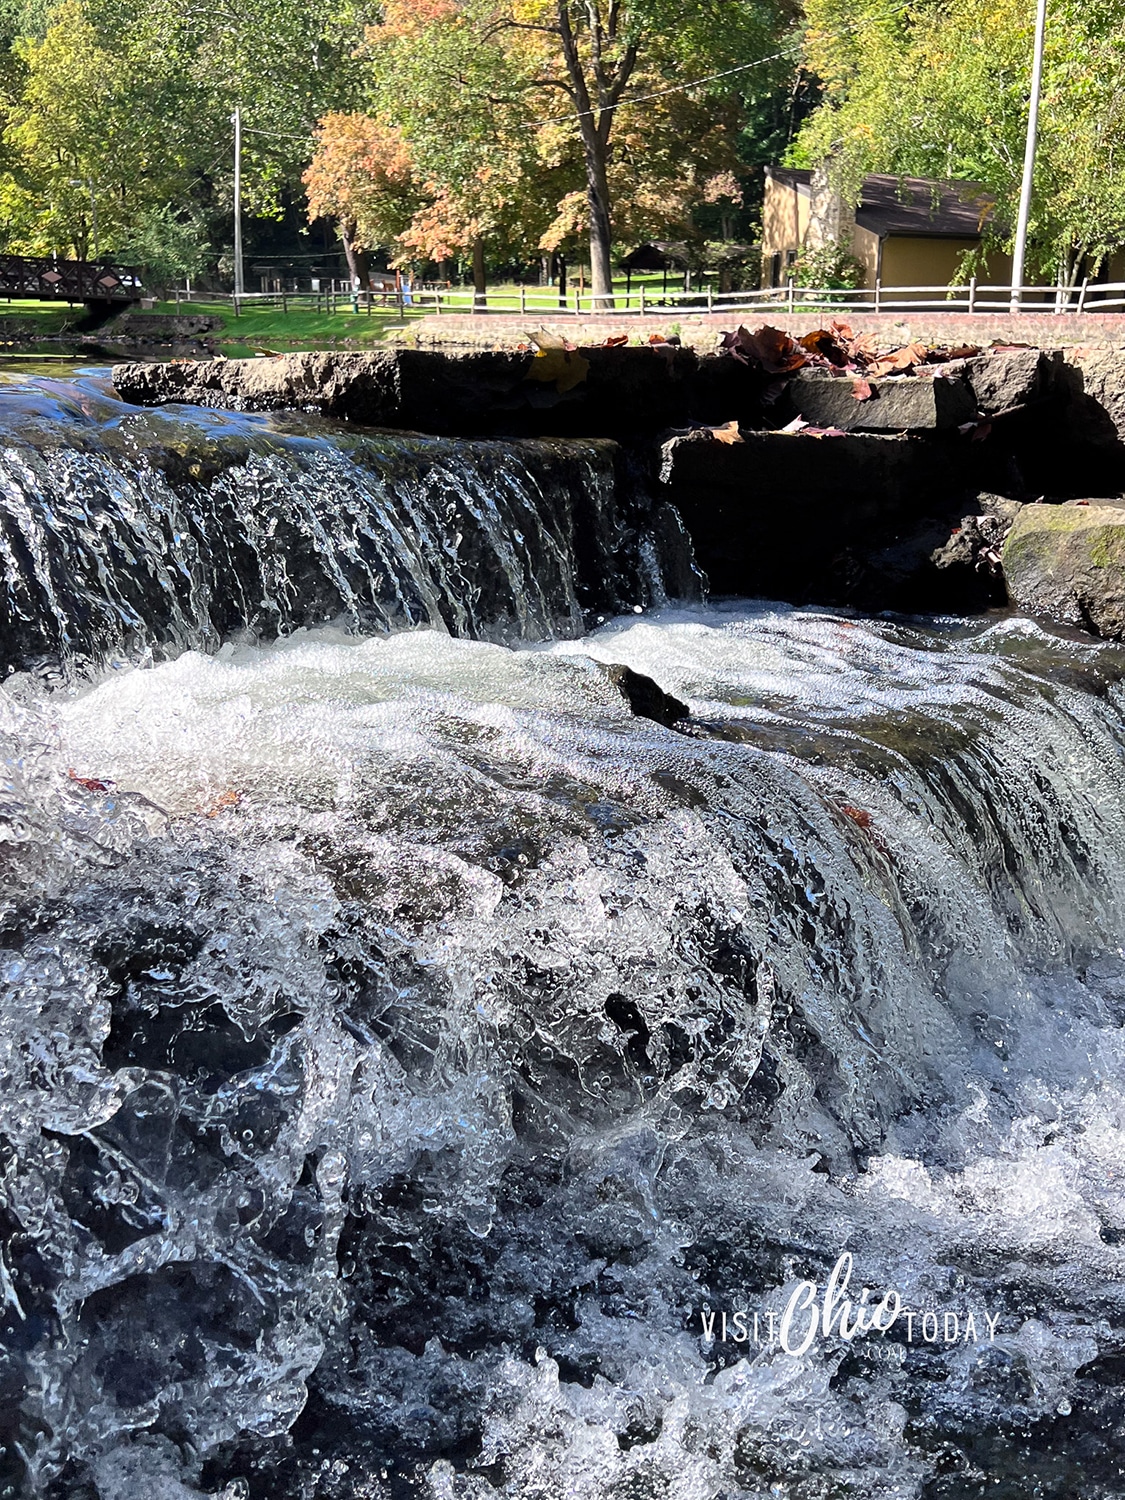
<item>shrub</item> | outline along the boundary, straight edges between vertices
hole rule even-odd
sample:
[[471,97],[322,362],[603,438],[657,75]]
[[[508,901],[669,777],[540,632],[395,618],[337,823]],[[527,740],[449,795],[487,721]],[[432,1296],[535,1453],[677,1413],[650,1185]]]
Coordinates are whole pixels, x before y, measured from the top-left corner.
[[864,279],[864,269],[861,263],[837,241],[814,249],[806,248],[796,263],[795,278],[797,285],[803,287],[844,290],[858,288]]

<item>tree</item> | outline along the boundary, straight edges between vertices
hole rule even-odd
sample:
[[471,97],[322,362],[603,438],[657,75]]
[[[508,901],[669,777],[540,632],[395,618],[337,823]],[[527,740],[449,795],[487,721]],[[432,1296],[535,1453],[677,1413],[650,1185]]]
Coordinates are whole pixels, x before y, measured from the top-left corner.
[[406,231],[418,206],[411,156],[401,133],[365,114],[333,112],[323,118],[316,131],[316,150],[303,178],[308,195],[309,221],[322,216],[336,219],[352,279],[363,278],[362,253],[391,242]]
[[[660,117],[662,100],[691,98],[702,107],[731,88],[724,80],[700,81],[761,56],[786,13],[770,0],[426,0],[425,6],[395,0],[382,26],[369,32],[378,107],[399,125],[436,182],[450,175],[462,191],[479,175],[483,149],[507,155],[501,179],[525,183],[524,198],[541,203],[543,194],[525,190],[532,176],[523,147],[542,133],[566,129],[580,144],[579,180],[569,189],[583,192],[594,296],[612,307],[612,256],[615,200],[613,151],[619,118],[634,102],[650,125]],[[681,136],[677,143],[681,163],[692,158],[693,140]],[[575,201],[560,193],[567,225],[574,226]],[[454,128],[468,118],[473,123],[467,131]]]
[[[968,0],[920,0],[892,12],[876,0],[868,0],[858,13],[850,0],[807,0],[806,61],[821,82],[822,101],[803,129],[790,162],[806,166],[831,156],[841,187],[855,196],[862,176],[871,170],[980,182],[996,206],[987,224],[992,243],[1010,244],[1019,192],[1031,64],[1033,9],[1021,0],[998,0],[987,7]],[[1053,0],[1048,26],[1040,136],[1030,228],[1029,260],[1039,271],[1069,283],[1085,258],[1096,263],[1125,240],[1125,106],[1119,85],[1125,59],[1124,0]]]
[[186,166],[174,133],[163,123],[173,102],[167,91],[133,69],[127,56],[105,46],[82,0],[64,0],[52,13],[43,39],[18,38],[13,51],[21,67],[20,90],[5,131],[12,176],[6,195],[25,236],[16,246],[35,253],[71,249],[81,258],[117,247],[128,237],[139,214],[179,196]]

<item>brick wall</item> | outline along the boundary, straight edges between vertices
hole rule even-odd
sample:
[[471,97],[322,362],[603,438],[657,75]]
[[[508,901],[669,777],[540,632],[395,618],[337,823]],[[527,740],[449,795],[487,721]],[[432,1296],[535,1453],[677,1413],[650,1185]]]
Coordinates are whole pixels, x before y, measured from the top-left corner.
[[511,349],[541,326],[559,333],[578,344],[599,344],[612,335],[630,334],[630,341],[646,342],[651,333],[669,334],[676,325],[684,344],[704,351],[713,349],[721,332],[743,323],[752,329],[768,322],[797,336],[823,326],[835,316],[857,331],[871,331],[889,346],[918,340],[928,344],[1012,342],[1055,348],[1067,346],[1125,347],[1125,313],[1075,314],[1026,313],[1021,315],[924,312],[912,313],[799,313],[789,316],[781,306],[765,313],[750,308],[709,314],[666,310],[659,315],[583,318],[573,315],[500,313],[431,315],[390,336],[394,342],[419,347],[462,349]]

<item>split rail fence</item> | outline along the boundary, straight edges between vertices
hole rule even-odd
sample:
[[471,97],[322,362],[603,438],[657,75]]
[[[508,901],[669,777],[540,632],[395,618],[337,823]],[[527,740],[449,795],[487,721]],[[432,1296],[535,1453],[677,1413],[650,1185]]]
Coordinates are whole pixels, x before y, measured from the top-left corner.
[[230,301],[236,317],[243,306],[313,307],[324,312],[394,310],[402,317],[408,312],[488,314],[499,312],[558,316],[646,316],[679,311],[683,313],[781,311],[788,313],[897,312],[938,311],[1001,314],[1014,312],[1050,314],[1117,312],[1125,310],[1125,283],[1082,283],[1074,287],[1024,286],[1015,299],[1012,287],[971,282],[961,286],[881,286],[857,289],[798,288],[791,281],[782,287],[723,293],[711,289],[663,292],[644,287],[600,297],[579,289],[562,296],[550,287],[503,288],[479,296],[470,288],[353,290],[333,288],[312,292],[257,292],[244,295],[176,292],[176,300]]

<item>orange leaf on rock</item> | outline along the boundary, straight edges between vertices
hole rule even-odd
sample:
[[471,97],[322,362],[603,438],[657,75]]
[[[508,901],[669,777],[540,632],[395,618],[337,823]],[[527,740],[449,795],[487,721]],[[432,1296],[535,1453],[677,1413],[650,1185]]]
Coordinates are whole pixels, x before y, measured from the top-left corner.
[[849,804],[845,804],[840,806],[840,811],[854,822],[859,828],[868,829],[872,824],[872,818],[870,813],[865,810]]
[[712,427],[711,431],[715,440],[729,445],[740,444],[744,441],[740,433],[738,421],[734,420],[725,424]]
[[242,800],[242,795],[238,791],[229,790],[222,793],[214,804],[209,808],[205,810],[205,816],[212,819],[220,815],[220,813],[240,805]]
[[852,393],[854,398],[858,401],[866,401],[874,398],[875,392],[869,381],[861,376],[853,380]]
[[720,346],[721,351],[729,353],[744,363],[754,366],[769,374],[786,374],[809,363],[808,353],[789,335],[768,324],[752,332],[741,326],[735,333],[724,334]]

